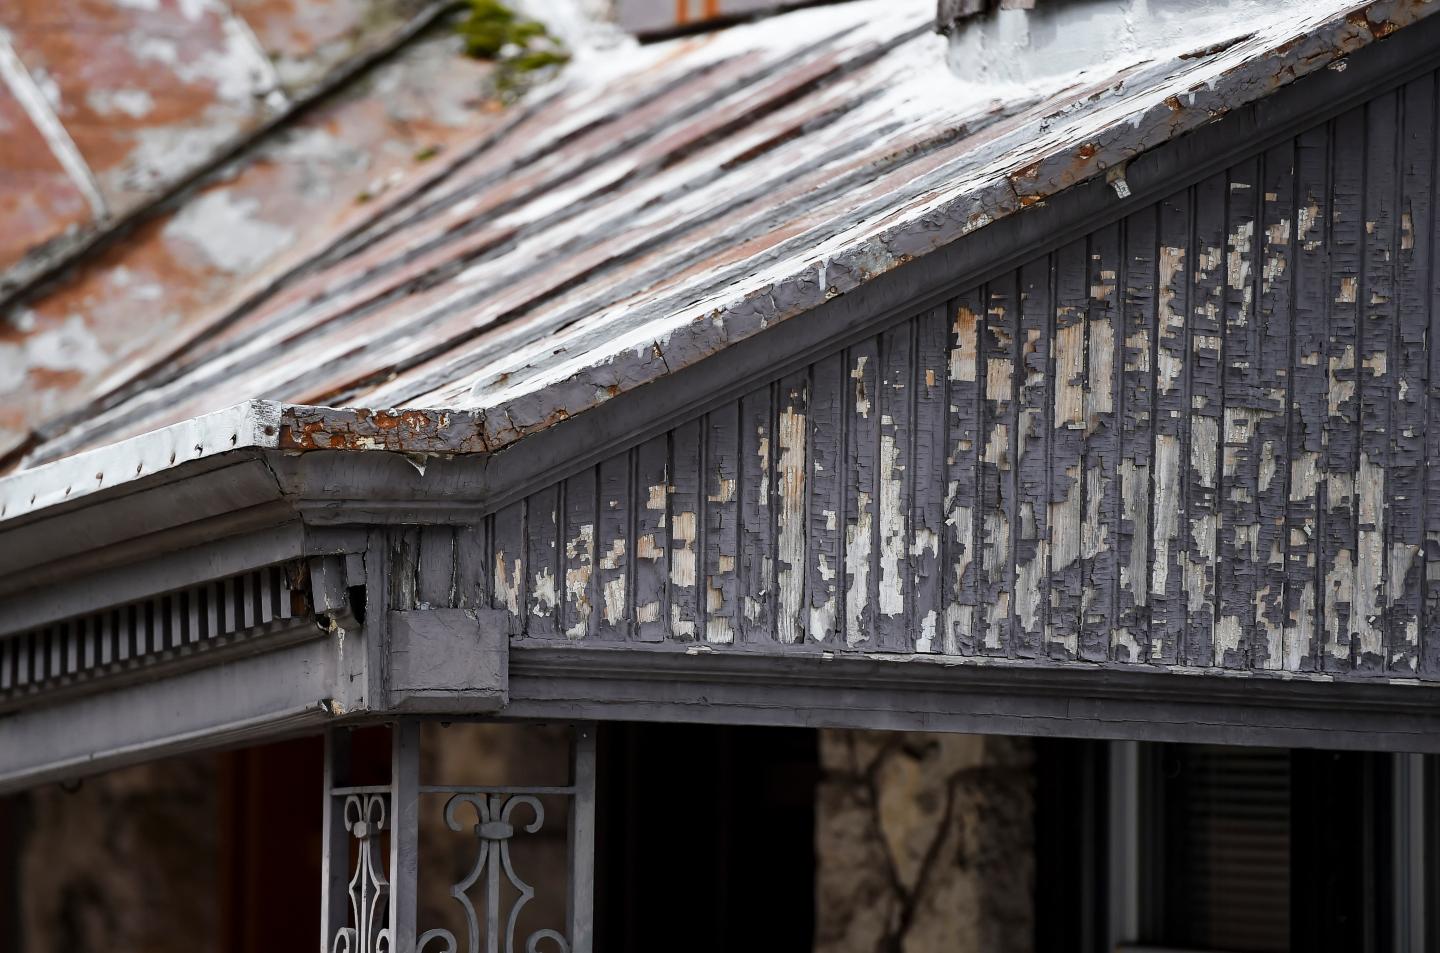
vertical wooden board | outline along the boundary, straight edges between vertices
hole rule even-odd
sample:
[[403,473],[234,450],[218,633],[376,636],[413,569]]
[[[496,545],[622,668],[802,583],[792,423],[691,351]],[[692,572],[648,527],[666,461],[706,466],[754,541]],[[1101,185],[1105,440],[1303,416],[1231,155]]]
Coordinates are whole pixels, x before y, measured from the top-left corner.
[[1359,295],[1358,355],[1356,389],[1360,427],[1356,481],[1356,556],[1352,631],[1357,635],[1353,662],[1361,672],[1387,671],[1385,548],[1387,499],[1393,495],[1390,479],[1391,412],[1394,400],[1394,349],[1396,345],[1395,282],[1398,219],[1398,181],[1399,90],[1391,90],[1372,99],[1366,107],[1362,272]]
[[1354,585],[1357,528],[1355,506],[1355,476],[1358,465],[1358,433],[1357,356],[1362,274],[1364,191],[1365,112],[1362,106],[1336,119],[1332,126],[1331,211],[1328,222],[1329,275],[1325,286],[1328,297],[1328,328],[1326,341],[1327,407],[1322,458],[1320,565],[1323,580],[1324,666],[1327,671],[1348,671],[1351,667],[1352,633],[1356,632]]
[[670,565],[669,561],[670,445],[669,435],[661,435],[643,443],[635,450],[635,473],[632,497],[634,516],[634,560],[632,597],[637,639],[649,642],[662,642],[668,629],[667,612]]
[[772,512],[775,522],[775,638],[783,645],[796,645],[804,641],[807,621],[805,610],[805,538],[809,504],[806,476],[806,444],[809,440],[809,371],[800,371],[779,381],[776,393],[774,498]]
[[599,639],[628,639],[632,615],[630,605],[633,546],[631,537],[634,494],[630,479],[634,454],[633,450],[613,455],[598,466],[598,498],[595,581],[597,619],[594,633]]
[[565,481],[563,494],[564,508],[561,536],[562,556],[561,629],[564,636],[571,641],[583,639],[594,630],[597,616],[596,610],[595,569],[598,477],[596,468],[591,467]]
[[1224,274],[1222,400],[1219,500],[1221,518],[1216,570],[1215,664],[1229,668],[1249,669],[1253,650],[1262,658],[1266,651],[1263,636],[1256,646],[1255,599],[1262,562],[1259,551],[1258,489],[1259,473],[1258,426],[1261,400],[1257,364],[1260,355],[1255,312],[1257,223],[1260,192],[1259,160],[1253,158],[1237,163],[1228,174]]
[[1408,83],[1403,92],[1398,246],[1396,256],[1397,323],[1395,416],[1392,422],[1391,469],[1394,491],[1391,495],[1391,534],[1387,547],[1391,638],[1389,660],[1391,670],[1404,674],[1435,671],[1422,663],[1421,640],[1425,615],[1425,544],[1431,507],[1426,500],[1427,461],[1440,458],[1427,455],[1427,439],[1440,440],[1427,425],[1427,388],[1436,377],[1428,372],[1430,295],[1427,283],[1431,270],[1433,201],[1436,123],[1435,75]]
[[916,364],[912,464],[913,502],[909,570],[912,581],[912,629],[915,634],[915,651],[925,653],[942,651],[942,641],[939,637],[943,597],[941,542],[945,532],[944,501],[946,478],[947,415],[946,392],[948,315],[946,308],[937,306],[916,318],[915,358]]
[[723,406],[707,415],[705,462],[705,524],[704,529],[705,559],[705,640],[712,643],[729,644],[735,642],[739,624],[737,572],[739,546],[739,506],[737,497],[740,444],[739,404],[735,402]]
[[847,489],[844,517],[844,628],[846,645],[852,648],[874,645],[876,577],[875,543],[877,534],[876,463],[879,455],[878,362],[878,345],[875,339],[867,339],[846,351],[847,384],[845,391],[845,478]]
[[1120,449],[1116,414],[1119,326],[1120,226],[1111,224],[1092,232],[1089,244],[1084,411],[1084,510],[1081,529],[1081,574],[1083,590],[1081,603],[1080,656],[1090,661],[1109,660],[1112,633],[1116,625],[1116,604],[1119,568],[1115,532],[1121,512],[1118,473]]
[[785,646],[802,642],[809,621],[804,606],[806,575],[806,548],[808,497],[807,485],[808,397],[809,385],[808,372],[800,372],[781,379],[777,390],[776,455],[774,479],[777,493],[776,519],[776,638]]
[[1033,658],[1042,654],[1049,608],[1050,534],[1049,525],[1050,461],[1051,355],[1053,303],[1051,299],[1052,271],[1050,255],[1023,265],[1019,273],[1019,390],[1016,411],[1017,446],[1016,469],[1017,511],[1015,577],[1016,655]]
[[1252,666],[1267,669],[1296,668],[1299,661],[1298,647],[1289,641],[1287,500],[1289,484],[1292,335],[1293,236],[1295,223],[1295,149],[1291,141],[1268,150],[1263,156],[1258,233],[1258,300],[1256,311],[1255,395],[1257,410],[1256,436],[1258,449],[1256,482],[1257,578],[1253,615]]
[[1189,427],[1189,380],[1187,376],[1190,298],[1190,275],[1193,264],[1191,226],[1192,188],[1159,203],[1156,283],[1157,307],[1152,525],[1154,545],[1150,574],[1151,634],[1149,656],[1151,662],[1170,664],[1178,662],[1186,625],[1186,597],[1183,589],[1185,560],[1184,507],[1186,462],[1185,450]]
[[416,604],[418,608],[429,608],[452,607],[457,599],[455,575],[456,551],[456,528],[448,525],[427,525],[419,528],[419,547],[417,571]]
[[1290,474],[1287,494],[1286,615],[1285,652],[1287,669],[1315,671],[1321,668],[1323,591],[1320,573],[1320,479],[1328,403],[1326,351],[1328,275],[1324,243],[1330,212],[1328,177],[1330,142],[1328,126],[1305,132],[1295,140],[1295,217],[1292,246],[1294,259],[1292,341],[1292,378],[1290,402]]
[[490,605],[494,609],[508,611],[514,620],[515,630],[527,633],[528,597],[526,585],[529,577],[526,567],[527,549],[525,522],[526,501],[520,500],[497,511],[490,520],[492,558],[491,563],[492,588]]
[[529,495],[526,506],[526,526],[527,548],[526,558],[527,584],[527,635],[538,638],[554,638],[559,630],[562,553],[559,545],[561,492],[560,487],[552,486]]
[[1054,368],[1049,501],[1050,561],[1050,602],[1047,632],[1047,653],[1054,658],[1078,658],[1083,584],[1080,559],[1085,498],[1084,447],[1085,410],[1086,316],[1088,301],[1088,242],[1082,240],[1066,245],[1055,253]]
[[980,317],[983,312],[981,289],[973,289],[952,302],[947,383],[948,437],[945,462],[945,531],[942,548],[945,611],[943,649],[946,654],[972,655],[977,651],[979,624],[979,481],[980,469],[981,373],[985,365],[981,354]]
[[982,410],[981,511],[982,608],[984,615],[982,652],[992,655],[1011,655],[1014,650],[1012,627],[1014,620],[1013,589],[1014,567],[1013,527],[1016,515],[1015,432],[1015,400],[1017,388],[1018,337],[1018,275],[1012,272],[986,285],[986,308],[982,330],[985,370]]
[[669,495],[670,551],[669,602],[669,639],[691,642],[700,636],[702,608],[698,575],[702,525],[701,462],[704,422],[702,418],[679,426],[671,431],[671,457]]
[[741,609],[740,628],[742,642],[754,644],[773,640],[772,615],[773,583],[774,521],[771,516],[774,406],[771,385],[744,396],[740,402],[739,518],[740,524],[739,600]]
[[489,607],[493,591],[492,576],[493,559],[490,544],[491,519],[483,518],[476,522],[458,527],[455,544],[455,584],[458,607],[470,609]]
[[1200,183],[1194,188],[1194,261],[1189,343],[1190,419],[1188,440],[1183,588],[1187,599],[1187,620],[1182,660],[1190,665],[1207,666],[1215,664],[1214,627],[1216,616],[1216,556],[1222,521],[1219,505],[1219,486],[1223,407],[1223,330],[1225,295],[1225,231],[1227,180],[1223,172]]
[[878,506],[876,647],[881,650],[908,652],[913,649],[909,615],[911,596],[907,557],[912,490],[910,459],[913,434],[914,360],[912,352],[914,323],[908,322],[883,333],[880,338],[881,375],[877,398],[880,441],[877,469]]
[[809,508],[807,552],[808,635],[816,643],[834,642],[840,630],[841,571],[842,565],[840,521],[843,508],[842,438],[844,423],[843,411],[846,376],[843,354],[835,354],[815,362],[811,373],[809,410]]
[[1158,222],[1156,209],[1146,209],[1127,218],[1124,229],[1125,241],[1122,275],[1123,341],[1118,414],[1120,420],[1118,477],[1120,484],[1121,510],[1117,530],[1118,585],[1116,626],[1110,649],[1112,658],[1122,662],[1142,662],[1149,658],[1149,566],[1151,547],[1151,480],[1153,461],[1154,344],[1156,339],[1156,282]]
[[[405,610],[416,608],[419,600],[417,572],[419,563],[420,527],[391,527],[387,534],[389,553],[387,570],[390,607]],[[229,579],[223,583],[227,597],[224,601],[227,617],[224,631],[231,632],[243,627],[243,610],[240,605],[242,591],[237,579]],[[137,653],[143,653],[145,648],[137,646]]]

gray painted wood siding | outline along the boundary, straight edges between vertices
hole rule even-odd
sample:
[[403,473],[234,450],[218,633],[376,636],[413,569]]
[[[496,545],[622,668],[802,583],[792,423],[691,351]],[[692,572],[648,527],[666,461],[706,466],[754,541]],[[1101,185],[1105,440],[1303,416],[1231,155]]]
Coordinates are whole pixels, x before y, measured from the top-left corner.
[[[1440,466],[1440,358],[1426,347],[1435,317],[1436,78],[1418,80],[967,291],[491,515],[476,529],[448,531],[444,551],[464,554],[460,576],[433,585],[512,613],[523,636],[574,640],[680,641],[770,649],[926,653],[1335,673],[1438,674],[1440,661]],[[428,529],[419,534],[420,590],[427,589]]]

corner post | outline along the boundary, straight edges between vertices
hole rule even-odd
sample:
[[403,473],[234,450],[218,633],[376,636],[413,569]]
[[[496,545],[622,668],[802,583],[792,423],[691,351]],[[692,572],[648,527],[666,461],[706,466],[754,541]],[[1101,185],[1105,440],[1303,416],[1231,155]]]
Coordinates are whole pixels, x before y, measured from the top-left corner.
[[571,953],[591,953],[593,941],[594,857],[596,778],[596,724],[580,723],[574,727],[571,782],[574,792],[569,823],[571,877],[568,910],[568,932],[571,939]]
[[348,729],[332,729],[325,732],[322,826],[322,900],[320,953],[331,953],[331,945],[339,932],[348,925],[349,909],[348,882],[351,838],[345,826],[343,811],[337,804],[334,789],[348,783],[350,775],[350,735]]
[[390,870],[389,921],[392,949],[396,953],[416,953],[416,940],[419,819],[420,723],[413,719],[405,719],[395,724],[393,729],[390,794],[391,798],[392,826],[390,834]]

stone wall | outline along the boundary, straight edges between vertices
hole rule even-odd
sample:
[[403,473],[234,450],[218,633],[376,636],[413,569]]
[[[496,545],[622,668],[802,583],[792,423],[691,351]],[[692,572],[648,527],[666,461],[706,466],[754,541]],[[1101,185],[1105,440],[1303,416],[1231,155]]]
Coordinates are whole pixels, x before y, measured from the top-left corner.
[[18,862],[21,893],[21,933],[24,953],[74,953],[91,950],[112,953],[213,953],[220,939],[217,876],[218,807],[215,757],[202,757],[150,763],[86,779],[78,788],[47,785],[28,793],[26,837]]
[[1027,953],[1033,948],[1034,804],[1033,755],[1027,739],[967,735],[823,730],[820,743],[822,778],[818,792],[816,953]]

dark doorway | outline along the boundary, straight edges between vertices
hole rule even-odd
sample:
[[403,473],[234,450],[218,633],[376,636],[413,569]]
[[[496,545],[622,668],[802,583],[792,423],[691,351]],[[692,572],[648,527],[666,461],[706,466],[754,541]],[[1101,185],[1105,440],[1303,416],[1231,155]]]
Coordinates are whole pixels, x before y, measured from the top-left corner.
[[311,737],[231,751],[219,757],[219,774],[220,953],[311,953],[317,944],[320,903],[320,851],[323,738]]
[[812,730],[697,725],[620,723],[603,725],[599,736],[596,895],[596,953],[667,953],[679,949],[699,953],[803,951],[813,948],[815,871],[814,839],[816,788],[819,777],[817,735]]

